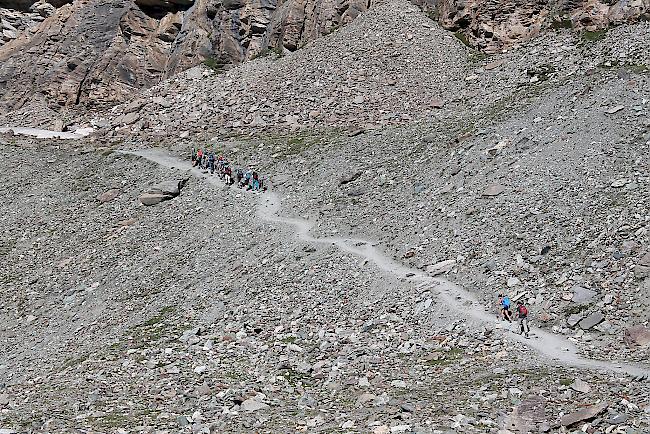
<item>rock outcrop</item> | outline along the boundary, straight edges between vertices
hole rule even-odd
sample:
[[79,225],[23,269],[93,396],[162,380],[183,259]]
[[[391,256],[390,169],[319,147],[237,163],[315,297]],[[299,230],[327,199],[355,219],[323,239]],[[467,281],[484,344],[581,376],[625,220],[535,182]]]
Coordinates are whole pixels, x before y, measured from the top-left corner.
[[[105,105],[124,101],[136,90],[149,87],[161,80],[204,62],[216,70],[273,52],[279,55],[298,49],[308,42],[350,22],[371,6],[371,0],[149,0],[93,0],[71,3],[67,0],[15,0],[0,3],[12,9],[0,10],[2,29],[0,51],[0,111],[11,111],[20,108],[35,96],[42,96],[46,102],[55,107],[83,104],[90,106]],[[496,52],[529,39],[548,29],[565,28],[594,32],[619,24],[650,18],[650,0],[619,1],[613,4],[596,1],[580,2],[569,0],[550,2],[519,0],[506,4],[492,0],[411,0],[467,44],[489,53]]]
[[[38,17],[48,17],[36,27],[25,33],[3,18],[3,39],[10,42],[0,48],[0,110],[9,111],[21,108],[36,95],[42,95],[51,106],[68,106],[82,103],[88,106],[106,105],[125,100],[136,90],[149,87],[163,79],[203,62],[215,68],[244,61],[272,50],[279,54],[297,49],[308,41],[352,20],[369,6],[367,0],[329,0],[321,3],[314,0],[264,1],[234,0],[221,1],[209,0],[150,0],[122,1],[92,0],[61,5],[57,10],[51,3],[13,4],[16,9],[32,8],[30,23],[38,21]],[[10,10],[15,22],[28,14]]]
[[506,3],[493,0],[443,0],[436,2],[429,0],[414,0],[428,10],[438,19],[442,26],[450,30],[459,32],[458,36],[471,45],[488,52],[495,52],[532,38],[549,29],[570,28],[575,30],[592,32],[606,29],[611,26],[650,19],[650,0],[636,0],[632,1],[622,0],[612,2],[593,0],[581,2],[573,0],[542,1],[526,0],[516,0]]

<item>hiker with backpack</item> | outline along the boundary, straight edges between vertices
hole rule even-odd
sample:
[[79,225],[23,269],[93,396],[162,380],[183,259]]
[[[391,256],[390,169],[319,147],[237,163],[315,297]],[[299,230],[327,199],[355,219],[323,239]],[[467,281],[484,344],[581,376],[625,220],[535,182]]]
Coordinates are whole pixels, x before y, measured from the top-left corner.
[[517,300],[517,311],[520,327],[520,334],[524,334],[526,338],[529,338],[529,331],[530,331],[527,317],[528,315],[528,310],[521,300]]
[[260,189],[260,183],[259,176],[257,172],[253,172],[252,175],[252,181],[248,189],[252,189],[254,191],[259,191]]
[[210,151],[208,158],[208,166],[211,174],[214,174],[215,168],[215,157],[214,152]]
[[233,184],[232,170],[230,166],[226,165],[223,170],[224,178],[226,185],[228,185],[229,186]]
[[510,303],[511,305],[510,299],[507,295],[499,294],[499,304],[501,311],[501,316],[506,320],[512,323],[512,316],[510,310]]

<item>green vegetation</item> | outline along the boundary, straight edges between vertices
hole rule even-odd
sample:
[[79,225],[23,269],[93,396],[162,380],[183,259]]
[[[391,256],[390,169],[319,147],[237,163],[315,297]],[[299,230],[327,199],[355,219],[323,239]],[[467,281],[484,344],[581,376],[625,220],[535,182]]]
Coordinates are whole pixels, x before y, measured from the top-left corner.
[[584,305],[576,304],[574,305],[570,305],[563,309],[564,314],[568,316],[569,315],[577,314],[586,310],[590,308],[592,304]]
[[631,72],[637,74],[642,74],[649,73],[650,71],[650,65],[640,64],[633,64],[635,65],[630,65],[626,68]]
[[251,57],[251,60],[272,56],[276,59],[280,58],[284,56],[284,50],[282,44],[279,44],[278,46],[270,48],[265,48],[258,53]]
[[308,384],[309,376],[294,370],[294,369],[289,368],[281,371],[281,375],[285,378],[290,385],[294,387],[299,384]]
[[338,24],[331,27],[324,32],[323,35],[329,35],[337,31],[342,27],[340,26],[342,25]]
[[207,57],[203,62],[204,65],[209,68],[218,73],[223,71],[224,63],[214,58],[210,57]]
[[77,366],[84,362],[88,359],[88,355],[86,355],[76,358],[68,358],[64,363],[61,370],[65,370],[71,367]]
[[570,386],[573,382],[573,380],[569,379],[560,379],[559,383],[563,386]]
[[467,36],[462,30],[457,30],[454,34],[455,37],[461,42],[468,47],[473,48]]
[[566,17],[562,17],[554,20],[551,25],[550,28],[555,30],[564,29],[571,29],[573,28],[573,24],[570,18]]
[[463,350],[459,348],[453,348],[446,352],[441,352],[436,355],[440,356],[436,359],[431,359],[426,361],[426,365],[431,366],[447,366],[452,364],[462,359],[463,354]]
[[595,42],[604,39],[607,33],[607,29],[601,29],[603,30],[589,31],[586,30],[581,33],[581,36],[584,41],[591,42]]
[[438,12],[436,8],[430,8],[432,9],[427,9],[425,13],[428,18],[432,20],[437,22],[439,20],[439,16]]
[[142,324],[141,327],[144,326],[144,327],[153,326],[160,323],[164,320],[166,316],[176,311],[176,307],[172,306],[168,306],[161,309],[159,313]]

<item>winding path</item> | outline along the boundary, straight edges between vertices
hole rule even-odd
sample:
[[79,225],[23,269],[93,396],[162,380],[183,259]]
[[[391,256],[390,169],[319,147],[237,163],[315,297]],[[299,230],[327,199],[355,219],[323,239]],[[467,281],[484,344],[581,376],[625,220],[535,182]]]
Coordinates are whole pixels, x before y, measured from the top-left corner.
[[[434,278],[420,270],[407,267],[388,257],[367,240],[341,237],[325,237],[317,238],[309,234],[315,223],[305,219],[281,216],[281,199],[276,193],[266,192],[260,196],[260,204],[258,210],[259,217],[265,221],[293,227],[296,237],[305,242],[316,244],[334,245],[343,251],[366,259],[385,272],[414,283],[426,286],[451,308],[460,311],[474,320],[494,326],[495,322],[495,314],[487,312],[473,294],[457,285],[444,279]],[[613,361],[605,361],[590,359],[580,356],[577,347],[564,337],[531,326],[532,339],[526,339],[515,333],[508,334],[508,338],[531,348],[545,358],[558,365],[589,369],[596,369],[631,375],[637,377],[650,377],[650,369],[632,364]],[[185,170],[216,185],[224,185],[217,177],[207,177],[199,170],[192,167],[190,162],[177,159],[160,150],[148,149],[137,151],[119,151],[126,154],[136,155],[166,167]]]

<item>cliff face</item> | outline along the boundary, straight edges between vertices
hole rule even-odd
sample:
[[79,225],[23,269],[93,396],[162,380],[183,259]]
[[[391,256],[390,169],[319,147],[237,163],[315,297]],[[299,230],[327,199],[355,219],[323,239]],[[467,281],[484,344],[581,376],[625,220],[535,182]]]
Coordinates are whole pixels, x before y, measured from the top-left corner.
[[547,30],[557,28],[569,28],[579,31],[595,31],[605,29],[611,26],[650,19],[650,0],[621,0],[617,1],[579,0],[554,0],[550,1],[534,0],[442,0],[436,1],[424,0],[421,5],[430,11],[438,19],[442,26],[450,30],[462,32],[468,43],[489,53],[498,51],[534,37]]
[[[149,87],[161,80],[202,62],[206,62],[217,68],[245,61],[271,50],[277,53],[296,50],[306,43],[350,22],[370,7],[371,0],[78,0],[55,0],[34,2],[30,0],[0,0],[0,19],[2,34],[0,49],[0,112],[15,110],[34,100],[41,100],[53,108],[83,104],[90,107],[105,106],[124,101],[135,91]],[[539,0],[411,0],[424,9],[445,28],[459,33],[468,44],[491,54],[529,39],[548,29],[561,27],[593,31],[611,26],[650,18],[650,0],[623,0],[605,3],[594,0],[543,1]]]
[[[10,4],[14,9],[5,11],[15,17],[14,21],[32,19],[21,31],[14,26],[0,49],[0,103],[4,111],[19,109],[36,96],[41,96],[52,106],[67,106],[82,103],[92,106],[107,105],[124,100],[136,90],[149,87],[163,79],[206,60],[216,67],[241,62],[271,49],[277,52],[298,49],[302,44],[352,20],[369,6],[366,0],[291,0],[278,3],[274,0],[206,0],[169,2],[156,0],[122,1],[88,0],[65,4],[18,2]],[[48,11],[41,16],[37,12],[19,13],[23,10],[36,10]]]

